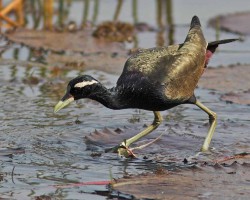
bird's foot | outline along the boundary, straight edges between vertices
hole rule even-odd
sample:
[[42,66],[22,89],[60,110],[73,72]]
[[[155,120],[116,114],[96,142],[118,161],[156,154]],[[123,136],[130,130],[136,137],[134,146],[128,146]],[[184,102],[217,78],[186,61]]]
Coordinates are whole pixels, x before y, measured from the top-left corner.
[[119,156],[122,156],[128,158],[134,158],[136,157],[132,150],[133,149],[131,149],[126,145],[126,141],[125,139],[122,143],[112,148],[104,150],[106,151],[104,152],[109,152],[118,153]]
[[119,146],[119,148],[117,150],[119,156],[123,156],[127,158],[136,158],[136,156],[133,152],[132,149],[130,149],[127,145],[126,147],[125,142],[122,142]]

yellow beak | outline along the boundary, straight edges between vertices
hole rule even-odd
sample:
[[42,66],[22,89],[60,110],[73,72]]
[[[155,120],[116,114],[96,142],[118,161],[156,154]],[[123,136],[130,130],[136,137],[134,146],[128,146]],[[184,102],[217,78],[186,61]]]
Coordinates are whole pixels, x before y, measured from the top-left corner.
[[74,97],[71,97],[63,101],[62,100],[58,102],[56,106],[54,108],[54,113],[58,112],[60,110],[71,103],[73,100],[74,102]]

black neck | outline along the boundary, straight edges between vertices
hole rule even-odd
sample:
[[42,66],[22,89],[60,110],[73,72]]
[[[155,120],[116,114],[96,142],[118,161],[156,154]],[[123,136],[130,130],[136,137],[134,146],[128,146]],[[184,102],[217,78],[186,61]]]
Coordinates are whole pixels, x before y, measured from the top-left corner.
[[120,103],[117,93],[118,95],[118,92],[116,88],[107,89],[106,87],[100,84],[99,84],[91,94],[88,98],[95,100],[102,104],[106,107],[112,109],[121,109],[125,107],[125,106],[121,104],[121,101]]

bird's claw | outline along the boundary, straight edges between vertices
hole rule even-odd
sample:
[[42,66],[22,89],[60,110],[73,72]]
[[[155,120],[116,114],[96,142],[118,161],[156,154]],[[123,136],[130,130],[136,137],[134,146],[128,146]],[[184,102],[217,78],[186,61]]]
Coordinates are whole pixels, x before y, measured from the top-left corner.
[[119,156],[122,156],[128,158],[134,158],[136,157],[132,150],[127,146],[126,145],[126,141],[125,139],[122,143],[110,149],[105,150],[105,152],[109,152],[118,153]]
[[127,158],[135,158],[136,157],[131,148],[130,150],[128,147],[129,146],[121,145],[120,146],[117,151],[118,151],[118,155],[121,156],[123,156]]

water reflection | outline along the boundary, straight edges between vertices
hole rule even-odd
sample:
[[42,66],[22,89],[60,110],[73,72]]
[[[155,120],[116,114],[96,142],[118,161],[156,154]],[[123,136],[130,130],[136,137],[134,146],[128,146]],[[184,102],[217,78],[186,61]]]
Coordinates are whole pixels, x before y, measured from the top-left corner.
[[[157,12],[156,10],[157,16],[157,22],[159,30],[157,36],[157,41],[156,39],[157,46],[166,46],[174,44],[174,26],[172,14],[172,1],[170,0],[164,1],[166,0],[157,0]],[[167,34],[167,38],[168,40],[166,44],[165,42],[166,38],[165,37],[165,31]],[[167,33],[166,31],[167,29]]]
[[[19,15],[26,19],[26,27],[30,27],[32,25],[32,29],[37,29],[41,28],[49,30],[53,30],[56,29],[62,31],[66,25],[71,23],[70,12],[75,11],[71,9],[75,3],[79,6],[83,6],[82,14],[78,12],[77,16],[82,15],[81,27],[84,28],[89,25],[89,21],[92,24],[96,24],[99,12],[102,8],[101,0],[96,0],[92,1],[86,0],[80,2],[76,1],[66,1],[62,0],[56,1],[50,0],[42,1],[38,1],[28,0],[23,5],[23,1],[16,1],[19,3],[14,6],[18,7],[17,12]],[[156,15],[157,26],[156,39],[156,46],[160,46],[172,44],[174,43],[174,30],[172,12],[172,4],[171,0],[155,0],[155,4],[157,8]],[[47,63],[46,58],[48,54],[47,52],[37,49],[25,48],[28,52],[28,56],[27,61],[33,61],[46,64]],[[138,25],[140,20],[138,17],[138,12],[141,8],[138,7],[138,0],[131,0],[131,14],[133,21],[133,25]],[[116,5],[112,8],[114,11],[113,17],[113,21],[118,21],[121,13],[125,9],[123,0],[116,0]],[[16,60],[23,60],[20,56],[20,47],[13,49],[13,54],[12,58]],[[135,34],[133,42],[133,46],[137,48],[140,47],[138,39],[137,34]],[[40,74],[44,78],[48,72],[44,67],[38,70],[42,72]],[[58,75],[58,68],[53,68],[50,72],[55,75]],[[12,69],[11,75],[14,80],[18,73]],[[1,52],[3,59],[5,55],[5,53],[9,49],[7,48]],[[89,14],[92,13],[92,18],[90,21]],[[67,70],[62,74],[67,75]],[[24,6],[24,9],[20,9],[20,7]],[[7,7],[12,5],[10,4],[5,6]],[[53,54],[53,52],[49,52],[49,54]],[[20,12],[24,12],[21,15]],[[147,24],[142,26],[148,26]],[[29,66],[28,62],[26,66]],[[72,23],[75,24],[74,20]],[[112,12],[109,13],[112,15]]]
[[[3,7],[3,3],[4,2],[0,1],[0,26],[2,27],[6,27],[6,28],[22,26],[24,23],[24,19],[23,4],[23,0],[14,0],[10,2],[9,1],[8,5],[4,5]],[[9,16],[11,15],[14,10],[15,18],[17,18],[13,20],[13,18]]]

